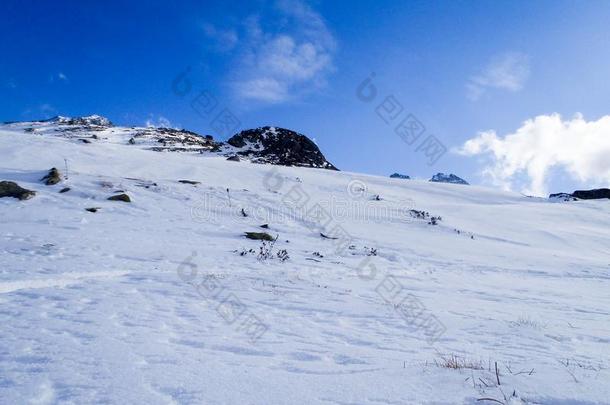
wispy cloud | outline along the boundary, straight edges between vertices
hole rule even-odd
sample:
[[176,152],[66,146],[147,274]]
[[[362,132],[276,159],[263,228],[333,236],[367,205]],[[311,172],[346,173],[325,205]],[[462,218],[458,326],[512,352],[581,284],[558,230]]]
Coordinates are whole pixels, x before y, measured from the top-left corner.
[[11,78],[9,78],[5,83],[5,87],[11,89],[16,89],[17,87],[17,83],[15,79]]
[[49,77],[49,83],[53,83],[56,81],[64,82],[65,83],[69,82],[68,76],[63,73],[63,72],[59,72],[55,74],[51,74]]
[[466,84],[467,96],[470,100],[475,101],[485,94],[489,89],[497,89],[515,92],[521,90],[529,76],[530,71],[529,64],[529,57],[523,53],[515,52],[507,52],[495,57],[477,74],[471,77]]
[[154,114],[149,114],[149,118],[146,120],[145,125],[147,127],[173,128],[171,123],[170,120],[162,116],[159,116],[155,117]]
[[499,137],[494,130],[482,132],[465,143],[458,152],[467,156],[486,155],[492,159],[482,172],[495,184],[511,190],[524,176],[526,183],[520,190],[526,193],[537,195],[546,195],[549,181],[553,173],[552,169],[560,169],[575,181],[592,186],[609,186],[610,179],[610,115],[605,116],[596,121],[587,121],[579,114],[570,120],[563,120],[559,114],[538,116],[525,122],[513,133]]
[[235,96],[241,100],[268,103],[280,103],[316,90],[325,86],[328,73],[333,70],[333,58],[336,47],[336,41],[322,17],[308,5],[298,0],[284,0],[274,3],[274,9],[264,15],[252,15],[246,18],[238,34],[232,30],[222,32],[208,25],[207,33],[223,40],[227,49],[231,45],[236,48],[235,57],[232,64],[234,68],[229,75],[229,85]]

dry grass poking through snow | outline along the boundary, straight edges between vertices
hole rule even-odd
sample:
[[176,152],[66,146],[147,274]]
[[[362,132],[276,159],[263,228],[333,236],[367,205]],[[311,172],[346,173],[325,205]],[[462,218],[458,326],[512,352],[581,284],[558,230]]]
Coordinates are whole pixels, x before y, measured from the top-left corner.
[[443,357],[439,360],[434,360],[435,364],[439,367],[454,369],[462,369],[483,370],[483,363],[479,360],[471,360],[453,354],[447,357]]

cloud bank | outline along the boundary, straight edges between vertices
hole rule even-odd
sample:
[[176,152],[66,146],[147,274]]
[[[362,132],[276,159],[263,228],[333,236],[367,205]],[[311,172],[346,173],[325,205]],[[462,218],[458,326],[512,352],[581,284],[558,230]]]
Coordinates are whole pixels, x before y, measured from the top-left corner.
[[523,176],[529,183],[520,189],[523,193],[544,196],[548,193],[548,183],[553,169],[563,169],[573,180],[592,187],[610,186],[610,115],[603,116],[598,121],[585,121],[580,113],[570,120],[563,120],[559,114],[538,116],[525,122],[516,132],[499,137],[494,130],[481,132],[475,137],[465,142],[458,152],[466,156],[483,155],[491,157],[491,163],[483,169],[483,174],[491,179],[493,183],[507,189],[512,189]]
[[498,89],[513,92],[521,90],[529,75],[529,60],[528,56],[522,53],[514,52],[507,52],[493,58],[483,70],[478,74],[471,77],[466,85],[467,93],[467,97],[473,101],[477,100],[490,89]]

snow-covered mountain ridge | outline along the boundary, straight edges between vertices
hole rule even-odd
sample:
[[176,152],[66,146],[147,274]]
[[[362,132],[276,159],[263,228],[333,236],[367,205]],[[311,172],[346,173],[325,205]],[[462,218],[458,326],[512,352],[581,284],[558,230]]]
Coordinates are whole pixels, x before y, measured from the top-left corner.
[[[179,139],[159,143],[156,132],[136,137],[133,129],[87,124],[90,128],[58,132],[43,124],[27,132],[18,123],[0,127],[0,180],[15,182],[37,194],[26,201],[0,197],[0,322],[0,403],[233,403],[266,404],[303,403],[361,404],[484,403],[484,397],[508,404],[608,404],[610,372],[610,296],[610,205],[607,200],[576,201],[565,204],[481,187],[379,177],[347,172],[227,161],[210,138],[191,144],[189,133],[169,132]],[[266,232],[276,240],[273,246],[245,238],[245,232]],[[205,153],[157,153],[154,147],[188,148]],[[54,186],[40,181],[55,166],[62,177]],[[107,198],[127,193],[130,203]],[[431,334],[429,326],[435,318],[439,323]]]
[[96,115],[72,118],[60,116],[40,121],[8,122],[1,126],[7,130],[22,131],[39,135],[51,135],[64,137],[85,143],[100,142],[110,142],[140,146],[154,151],[214,153],[222,156],[237,157],[256,163],[268,163],[289,166],[312,167],[336,170],[335,166],[328,162],[317,146],[306,136],[290,130],[270,126],[247,130],[234,135],[225,142],[215,141],[211,135],[200,135],[189,130],[159,127],[126,127],[116,126],[107,118]]

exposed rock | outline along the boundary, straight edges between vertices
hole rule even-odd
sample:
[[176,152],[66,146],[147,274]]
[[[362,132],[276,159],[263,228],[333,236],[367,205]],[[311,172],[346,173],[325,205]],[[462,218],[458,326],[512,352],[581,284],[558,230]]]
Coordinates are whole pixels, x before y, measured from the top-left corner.
[[62,188],[59,192],[60,193],[64,193],[69,191],[72,189],[69,187],[64,187],[66,188]]
[[602,189],[580,190],[574,191],[571,196],[581,199],[610,199],[610,189],[606,188],[600,188]]
[[89,212],[95,213],[100,209],[102,208],[99,207],[93,207],[89,208],[84,209]]
[[185,180],[178,180],[179,183],[195,185],[200,184],[200,182],[199,181]]
[[79,138],[79,141],[83,142],[81,143],[90,144],[91,142],[91,141],[87,139],[83,138]]
[[306,136],[287,129],[267,126],[243,131],[231,137],[227,143],[236,149],[227,151],[232,155],[237,154],[242,157],[246,157],[255,163],[265,163],[288,166],[312,167],[338,170],[335,166],[328,162],[315,143]]
[[112,201],[116,201],[131,202],[131,201],[130,197],[126,194],[122,193],[122,194],[115,195],[108,198],[108,200]]
[[69,117],[58,116],[46,121],[56,122],[63,125],[84,126],[112,127],[113,126],[112,122],[108,119],[104,117],[97,115],[91,115],[89,116],[71,118]]
[[276,239],[269,234],[264,232],[245,232],[245,234],[246,238],[254,240],[257,240],[272,241]]
[[7,197],[11,197],[16,198],[20,200],[26,200],[31,198],[35,196],[36,192],[22,188],[17,183],[9,181],[0,181],[0,198]]
[[46,185],[54,185],[60,182],[61,180],[60,174],[57,168],[53,168],[49,170],[48,174],[44,176],[40,181],[44,181]]
[[130,144],[134,144],[139,141],[155,142],[163,146],[153,146],[149,149],[155,151],[188,152],[215,152],[219,150],[221,143],[214,142],[213,137],[208,135],[204,136],[198,134],[194,132],[182,129],[164,128],[159,128],[152,127],[139,130],[129,141]]
[[568,201],[577,201],[578,199],[568,193],[554,193],[556,194],[551,194],[549,195],[549,199],[559,201],[563,201],[567,202]]
[[410,176],[397,173],[394,173],[390,175],[390,178],[406,179],[410,179]]
[[449,175],[442,173],[438,173],[432,177],[429,181],[432,182],[441,182],[446,183],[459,184],[468,185],[469,183],[457,176],[453,174],[449,174]]
[[239,162],[240,160],[239,156],[235,155],[229,157],[225,160],[230,161],[234,161]]
[[575,190],[572,194],[566,193],[560,193],[550,194],[549,197],[550,199],[566,201],[574,201],[580,199],[584,200],[595,199],[610,199],[610,189],[606,188],[600,188],[602,189],[580,190]]

